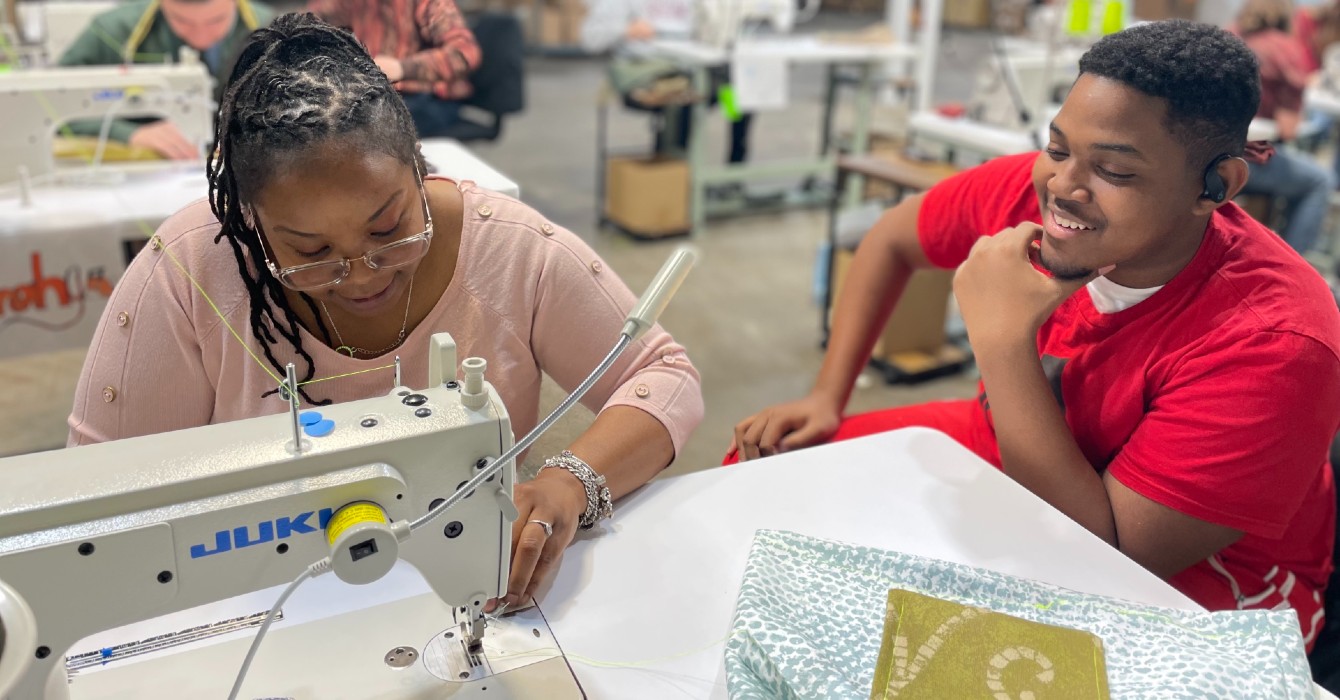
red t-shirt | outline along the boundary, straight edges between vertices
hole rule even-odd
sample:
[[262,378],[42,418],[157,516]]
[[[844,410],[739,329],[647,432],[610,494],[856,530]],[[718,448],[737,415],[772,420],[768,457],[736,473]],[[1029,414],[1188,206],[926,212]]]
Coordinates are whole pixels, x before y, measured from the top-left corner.
[[1303,104],[1303,97],[1311,71],[1309,67],[1311,59],[1306,48],[1298,38],[1286,32],[1275,30],[1264,30],[1246,36],[1242,39],[1258,59],[1261,88],[1261,95],[1257,116],[1274,120],[1278,109],[1301,111]]
[[[1085,288],[1068,298],[1042,327],[1037,338],[1042,361],[1077,443],[1090,462],[1142,496],[1193,517],[1243,531],[1242,539],[1170,580],[1177,589],[1211,610],[1292,606],[1297,611],[1309,648],[1322,620],[1322,597],[1331,566],[1337,504],[1327,452],[1340,424],[1340,312],[1321,277],[1279,238],[1230,202],[1213,214],[1200,248],[1186,268],[1148,299],[1115,314],[1099,313]],[[1027,221],[1040,223],[1039,201],[1030,177],[1036,153],[1000,158],[946,180],[925,194],[919,221],[919,239],[931,263],[948,269],[962,264],[975,240]],[[973,419],[988,427],[968,432],[969,447],[1001,464],[987,400],[978,400]]]
[[1293,32],[1305,50],[1305,61],[1304,68],[1309,74],[1321,69],[1321,57],[1317,51],[1317,35],[1319,31],[1319,26],[1316,18],[1308,8],[1298,8],[1293,18],[1292,26]]

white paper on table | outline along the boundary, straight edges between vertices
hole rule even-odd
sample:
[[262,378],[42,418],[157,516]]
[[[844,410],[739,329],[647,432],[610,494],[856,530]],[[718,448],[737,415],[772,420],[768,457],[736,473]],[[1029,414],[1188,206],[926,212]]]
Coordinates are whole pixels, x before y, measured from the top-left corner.
[[784,57],[738,52],[733,57],[731,68],[731,82],[735,92],[736,104],[740,111],[758,111],[772,109],[782,109],[788,106],[789,75],[787,64]]

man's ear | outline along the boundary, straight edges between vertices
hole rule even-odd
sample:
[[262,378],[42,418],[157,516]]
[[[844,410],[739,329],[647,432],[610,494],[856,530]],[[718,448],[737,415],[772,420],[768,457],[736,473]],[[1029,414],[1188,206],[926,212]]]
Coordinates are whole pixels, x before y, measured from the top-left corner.
[[[1245,186],[1249,178],[1249,169],[1246,160],[1240,157],[1227,157],[1219,160],[1205,174],[1202,194],[1196,201],[1193,207],[1193,212],[1198,215],[1208,215],[1224,204],[1234,199]],[[1222,200],[1216,202],[1217,197],[1206,196],[1206,194],[1213,194],[1216,190],[1223,193]]]

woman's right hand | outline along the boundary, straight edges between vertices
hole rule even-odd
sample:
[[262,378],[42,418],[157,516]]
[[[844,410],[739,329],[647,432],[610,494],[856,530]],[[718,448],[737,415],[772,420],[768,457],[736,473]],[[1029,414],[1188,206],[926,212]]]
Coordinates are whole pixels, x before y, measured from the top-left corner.
[[826,442],[836,433],[841,422],[841,410],[831,399],[812,394],[802,399],[773,406],[737,424],[730,451],[741,461],[761,458]]
[[638,19],[629,24],[625,32],[625,39],[632,41],[647,41],[653,39],[656,34],[655,30],[651,24],[644,20]]
[[173,123],[165,119],[148,123],[136,129],[129,138],[129,145],[153,151],[166,159],[175,160],[197,160],[200,156],[197,147],[193,146]]

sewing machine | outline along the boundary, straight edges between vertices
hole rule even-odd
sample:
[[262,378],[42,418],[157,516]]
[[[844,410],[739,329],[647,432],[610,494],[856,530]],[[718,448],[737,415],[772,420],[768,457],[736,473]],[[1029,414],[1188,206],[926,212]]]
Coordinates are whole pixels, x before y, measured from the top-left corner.
[[[36,646],[36,625],[32,612],[24,601],[4,582],[0,580],[0,697],[6,697],[26,672],[32,658],[25,650]],[[24,650],[22,652],[8,653],[12,649]]]
[[[1013,39],[998,39],[997,49],[983,68],[978,72],[975,91],[966,111],[975,121],[1012,130],[1027,131],[1041,125],[1045,128],[1045,112],[1048,107],[1061,104],[1078,74],[1078,63],[1087,46],[1072,44],[1051,46]],[[1023,118],[1025,113],[1029,118],[1026,123]]]
[[[0,650],[0,671],[18,654],[30,658],[9,700],[126,697],[162,684],[163,677],[136,664],[67,679],[66,653],[74,643],[95,633],[278,585],[323,566],[347,584],[372,584],[401,560],[415,567],[435,594],[437,607],[414,607],[416,630],[388,629],[386,611],[364,611],[310,624],[299,648],[315,654],[249,676],[245,697],[335,697],[570,698],[585,697],[538,611],[510,618],[486,616],[486,604],[506,593],[510,564],[515,456],[566,411],[656,319],[689,270],[693,253],[681,250],[669,261],[630,314],[615,349],[552,415],[515,445],[506,408],[484,377],[484,360],[467,358],[457,382],[455,345],[446,333],[432,336],[426,390],[402,387],[398,365],[387,396],[258,418],[1,460],[6,487],[0,493],[0,578],[36,623],[22,648],[8,641]],[[216,683],[236,672],[238,657],[224,653],[184,682]],[[153,650],[163,639],[152,639],[145,648],[107,647],[91,661],[96,666]],[[256,617],[226,621],[233,632],[263,623]],[[0,625],[22,619],[0,604]],[[174,683],[173,697],[206,697]],[[291,372],[282,395],[295,395]],[[269,649],[273,655],[295,647],[286,643]]]
[[795,0],[700,0],[695,4],[694,25],[694,36],[696,40],[710,47],[722,49],[732,46],[745,27],[753,25],[766,25],[775,34],[789,34],[796,24],[811,19],[818,12],[819,0],[804,0],[803,7],[798,10]]
[[171,120],[189,141],[200,145],[202,151],[213,137],[213,82],[203,64],[191,53],[179,64],[76,67],[24,70],[0,73],[0,114],[5,114],[5,128],[0,130],[0,182],[17,179],[21,167],[34,176],[55,173],[54,144],[62,125],[73,119],[101,121],[107,118],[155,117]]

